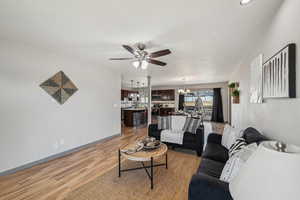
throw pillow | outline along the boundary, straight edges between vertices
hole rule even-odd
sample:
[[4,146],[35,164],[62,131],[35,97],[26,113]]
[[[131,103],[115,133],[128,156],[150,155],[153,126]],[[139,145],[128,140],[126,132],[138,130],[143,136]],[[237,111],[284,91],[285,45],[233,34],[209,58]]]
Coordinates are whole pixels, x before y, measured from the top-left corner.
[[243,130],[240,130],[236,128],[231,128],[231,137],[228,138],[227,145],[228,150],[229,150],[231,146],[235,143],[237,139],[242,137],[243,133]]
[[251,143],[253,144],[250,144],[244,147],[236,154],[234,155],[237,156],[245,162],[246,162],[253,153],[254,152],[257,150],[258,146],[256,143]]
[[202,122],[202,120],[198,118],[193,118],[187,117],[183,128],[182,130],[186,132],[190,132],[191,133],[196,134],[197,129],[199,128]]
[[185,123],[182,130],[185,131],[188,129],[191,119],[191,117],[186,117]]
[[229,157],[231,157],[238,152],[244,147],[247,145],[244,138],[240,138],[236,139],[236,140],[229,149],[228,153],[229,155]]
[[227,149],[228,149],[233,145],[237,138],[242,137],[243,133],[243,131],[236,128],[231,127],[230,125],[226,124],[224,128],[221,144]]
[[244,161],[237,156],[234,156],[230,158],[229,159],[226,163],[223,169],[221,174],[220,179],[221,180],[228,183],[238,174],[239,170],[242,166],[244,163]]
[[254,128],[250,127],[246,129],[245,130],[243,136],[243,137],[246,141],[248,145],[249,144],[256,142],[258,144],[259,144],[264,141],[269,139],[263,135],[257,130]]
[[235,178],[241,168],[246,162],[253,153],[253,152],[257,150],[258,146],[256,143],[255,143],[245,146],[238,152],[228,159],[222,171],[220,178],[220,180],[227,182],[229,182]]
[[171,117],[169,116],[158,116],[158,129],[161,130],[171,129]]
[[231,131],[231,126],[229,124],[225,124],[222,137],[222,141],[221,142],[222,146],[226,147],[227,145],[228,138],[230,137]]

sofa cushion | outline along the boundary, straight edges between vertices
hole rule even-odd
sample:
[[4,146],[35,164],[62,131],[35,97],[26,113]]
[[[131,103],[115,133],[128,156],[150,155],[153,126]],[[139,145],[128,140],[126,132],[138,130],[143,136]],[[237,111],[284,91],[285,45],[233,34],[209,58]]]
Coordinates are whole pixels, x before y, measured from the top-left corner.
[[206,147],[202,155],[204,158],[208,158],[213,160],[225,163],[228,159],[229,158],[228,154],[228,150],[226,148],[219,144],[211,143],[207,143]]
[[171,117],[169,116],[158,116],[158,129],[161,130],[171,129],[172,125],[171,124]]
[[225,164],[222,162],[215,161],[210,159],[203,158],[201,161],[200,165],[198,169],[197,173],[203,173],[213,177],[218,178],[220,177]]
[[193,176],[189,186],[189,200],[233,200],[233,199],[230,194],[229,188],[229,184],[218,179],[202,173],[198,173],[200,174],[196,174]]
[[182,130],[186,132],[190,132],[191,133],[196,134],[196,130],[199,128],[202,123],[202,120],[198,118],[195,118],[187,117],[185,121],[185,122],[184,126]]
[[264,141],[268,140],[268,138],[264,136],[257,130],[254,128],[250,127],[246,129],[245,129],[243,133],[243,137],[248,145],[249,144],[256,142],[258,144],[259,144]]
[[184,135],[184,142],[193,143],[195,143],[196,139],[196,134],[190,133],[189,132],[185,132]]
[[213,143],[221,145],[222,135],[221,135],[217,133],[210,133],[207,138],[207,143]]

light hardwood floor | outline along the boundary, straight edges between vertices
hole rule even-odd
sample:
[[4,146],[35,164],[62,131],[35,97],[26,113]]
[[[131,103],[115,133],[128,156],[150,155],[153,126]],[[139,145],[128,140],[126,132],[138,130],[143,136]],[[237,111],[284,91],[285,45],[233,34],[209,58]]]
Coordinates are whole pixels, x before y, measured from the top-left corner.
[[117,149],[146,135],[148,130],[144,127],[140,128],[123,128],[123,135],[118,137],[113,138],[107,141],[97,144],[64,157],[50,161],[16,173],[11,175],[0,177],[0,200],[59,200],[64,199],[68,193],[98,177],[109,171],[117,165]]

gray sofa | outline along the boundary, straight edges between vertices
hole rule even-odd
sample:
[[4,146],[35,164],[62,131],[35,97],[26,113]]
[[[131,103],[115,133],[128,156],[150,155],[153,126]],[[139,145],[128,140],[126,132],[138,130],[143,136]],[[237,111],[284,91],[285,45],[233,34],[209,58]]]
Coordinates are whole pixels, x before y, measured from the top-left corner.
[[[202,125],[196,130],[196,134],[191,133],[187,132],[184,133],[183,142],[183,144],[182,145],[169,143],[167,144],[175,147],[184,148],[194,150],[196,151],[198,156],[201,156],[203,150],[204,140],[204,126]],[[153,137],[154,137],[158,140],[160,140],[161,132],[163,130],[159,130],[157,124],[150,124],[148,127],[148,136]]]

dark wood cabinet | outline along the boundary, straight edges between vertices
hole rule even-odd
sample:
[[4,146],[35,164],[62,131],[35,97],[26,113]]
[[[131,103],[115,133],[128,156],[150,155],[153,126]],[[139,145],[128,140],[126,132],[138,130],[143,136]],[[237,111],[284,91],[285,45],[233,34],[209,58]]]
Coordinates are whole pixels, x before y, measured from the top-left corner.
[[168,90],[152,90],[152,101],[174,101],[175,99],[175,91],[174,89],[170,89]]
[[122,99],[123,101],[126,96],[127,98],[130,97],[131,94],[138,94],[138,91],[125,90],[121,90],[121,101]]
[[162,116],[167,116],[174,112],[175,112],[175,108],[171,108],[163,107],[165,108],[160,108],[159,111],[159,115]]
[[127,91],[128,90],[121,90],[121,100],[123,100],[125,99],[123,98],[128,96]]
[[130,127],[134,127],[142,125],[146,123],[147,123],[147,110],[145,109],[125,109],[123,110],[124,114],[124,122],[125,126]]

